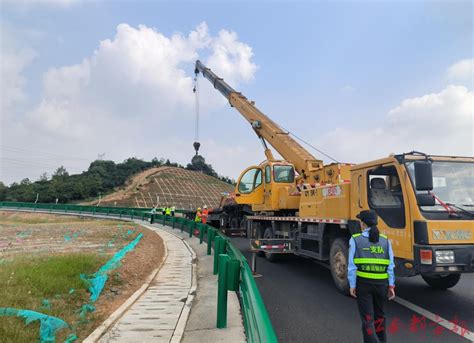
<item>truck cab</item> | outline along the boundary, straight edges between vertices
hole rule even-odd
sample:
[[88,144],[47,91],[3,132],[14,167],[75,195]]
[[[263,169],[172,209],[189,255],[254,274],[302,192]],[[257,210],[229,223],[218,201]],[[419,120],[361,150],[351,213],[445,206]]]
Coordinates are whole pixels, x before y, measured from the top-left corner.
[[351,170],[351,220],[356,220],[355,216],[362,210],[369,209],[376,211],[379,217],[379,230],[388,236],[392,243],[396,265],[396,274],[400,276],[411,276],[420,274],[429,285],[436,288],[448,288],[454,286],[459,280],[461,273],[474,272],[474,158],[432,156],[416,153],[409,154],[395,155],[383,159],[353,166]]
[[300,195],[296,188],[296,175],[294,166],[288,162],[282,161],[265,161],[257,166],[251,166],[242,172],[236,184],[235,193],[237,203],[242,204],[250,204],[254,212],[272,212],[270,213],[281,212],[294,213],[299,207],[299,201]]

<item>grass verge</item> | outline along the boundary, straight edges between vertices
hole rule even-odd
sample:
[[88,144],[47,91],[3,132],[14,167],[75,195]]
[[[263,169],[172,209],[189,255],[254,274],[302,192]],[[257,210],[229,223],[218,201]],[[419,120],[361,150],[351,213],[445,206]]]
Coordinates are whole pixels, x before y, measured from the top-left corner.
[[[8,307],[31,310],[57,317],[72,325],[77,324],[80,319],[77,311],[84,304],[88,302],[89,296],[86,282],[80,279],[80,274],[92,274],[103,264],[107,261],[108,257],[97,254],[64,254],[60,255],[16,258],[12,261],[3,263],[0,268],[0,307]],[[35,322],[26,326],[23,319],[15,317],[0,317],[0,336],[2,342],[34,342],[39,340],[39,323]],[[57,341],[63,341],[71,331],[66,329],[58,332],[56,337]],[[87,320],[94,321],[95,317],[92,313]]]

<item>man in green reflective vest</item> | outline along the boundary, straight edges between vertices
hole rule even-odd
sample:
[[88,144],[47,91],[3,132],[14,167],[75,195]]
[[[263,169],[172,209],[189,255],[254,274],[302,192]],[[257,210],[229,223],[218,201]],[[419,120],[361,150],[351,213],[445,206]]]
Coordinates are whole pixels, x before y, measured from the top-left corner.
[[195,218],[195,222],[197,223],[201,223],[202,221],[202,215],[201,208],[199,207],[196,212]]
[[384,304],[386,299],[392,300],[395,296],[394,271],[394,264],[392,247],[390,242],[386,236],[379,233],[377,226],[377,215],[375,211],[369,210],[360,212],[357,218],[361,220],[362,233],[353,235],[349,242],[350,246],[348,260],[348,277],[351,296],[357,298],[358,309],[361,317],[364,342],[386,342],[385,321]]
[[165,215],[167,216],[171,216],[171,208],[168,206],[166,206],[165,211]]

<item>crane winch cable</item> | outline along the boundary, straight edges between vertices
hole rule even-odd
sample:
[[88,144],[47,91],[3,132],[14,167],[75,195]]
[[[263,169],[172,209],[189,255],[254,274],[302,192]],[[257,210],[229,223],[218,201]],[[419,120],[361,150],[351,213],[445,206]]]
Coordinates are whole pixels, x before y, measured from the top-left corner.
[[318,149],[308,142],[301,138],[296,135],[284,127],[280,125],[280,126],[283,130],[287,131],[288,134],[291,135],[297,139],[313,149],[323,155],[335,162],[337,163],[341,163],[339,161],[329,155]]
[[196,154],[197,156],[200,147],[199,138],[199,93],[198,80],[197,73],[194,78],[194,86],[193,91],[195,95],[195,140],[193,144]]

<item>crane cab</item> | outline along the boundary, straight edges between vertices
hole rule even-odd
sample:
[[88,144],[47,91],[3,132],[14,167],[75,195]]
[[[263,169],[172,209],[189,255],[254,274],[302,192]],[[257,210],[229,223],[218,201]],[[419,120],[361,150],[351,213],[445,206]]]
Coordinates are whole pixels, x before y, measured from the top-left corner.
[[294,165],[284,161],[265,161],[257,166],[252,166],[244,170],[241,174],[236,185],[235,192],[237,203],[251,205],[254,212],[261,212],[296,211],[299,206],[300,194],[296,188],[296,175]]

